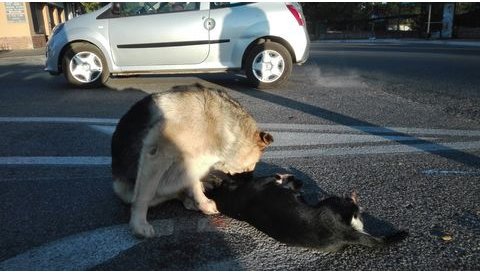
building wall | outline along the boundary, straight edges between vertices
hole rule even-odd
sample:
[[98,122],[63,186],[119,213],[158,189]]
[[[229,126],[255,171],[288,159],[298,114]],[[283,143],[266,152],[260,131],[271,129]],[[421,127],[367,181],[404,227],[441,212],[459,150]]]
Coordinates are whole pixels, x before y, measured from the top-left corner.
[[[44,47],[55,26],[77,15],[75,11],[76,3],[60,3],[56,2],[44,3],[39,2],[31,3],[17,2],[13,3],[5,2],[0,2],[0,50],[25,49],[30,49]],[[68,16],[65,15],[68,11]]]
[[23,7],[24,21],[19,20],[18,22],[8,20],[6,7],[7,3],[1,1],[0,6],[0,50],[21,49],[29,49],[33,48],[32,36],[30,26],[30,16],[29,9],[26,3],[20,3]]

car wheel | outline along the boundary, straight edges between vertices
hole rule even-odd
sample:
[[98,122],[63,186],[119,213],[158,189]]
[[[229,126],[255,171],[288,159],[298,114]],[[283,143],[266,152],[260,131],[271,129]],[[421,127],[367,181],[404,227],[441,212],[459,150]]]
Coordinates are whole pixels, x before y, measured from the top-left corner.
[[290,54],[285,47],[278,43],[267,41],[267,42],[254,46],[250,51],[246,59],[245,66],[245,70],[248,80],[256,87],[262,89],[272,88],[280,86],[286,82],[291,74],[292,66],[292,59]]
[[85,43],[75,43],[70,45],[66,50],[63,58],[62,67],[63,71],[68,82],[74,85],[87,88],[92,87],[99,87],[108,80],[109,72],[103,55],[98,48],[91,44]]

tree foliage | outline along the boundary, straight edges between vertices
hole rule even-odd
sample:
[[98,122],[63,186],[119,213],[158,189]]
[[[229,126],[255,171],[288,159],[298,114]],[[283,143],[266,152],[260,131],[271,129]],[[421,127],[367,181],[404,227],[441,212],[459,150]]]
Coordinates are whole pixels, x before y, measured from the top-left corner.
[[97,10],[103,6],[101,2],[81,2],[81,4],[86,13],[89,13],[94,11]]
[[421,23],[419,18],[422,13],[422,7],[423,3],[384,2],[348,2],[332,3],[320,2],[314,3],[305,1],[302,5],[304,13],[308,22],[322,25],[326,28],[336,30],[367,30],[371,28],[372,23],[375,23],[377,27],[382,25],[386,28],[388,24],[398,24],[408,21],[410,25],[420,25]]

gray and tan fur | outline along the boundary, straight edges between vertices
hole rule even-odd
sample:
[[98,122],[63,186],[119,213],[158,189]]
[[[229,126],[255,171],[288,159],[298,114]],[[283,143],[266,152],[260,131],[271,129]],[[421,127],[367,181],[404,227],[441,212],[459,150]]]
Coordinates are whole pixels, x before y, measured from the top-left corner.
[[132,204],[130,224],[135,234],[142,237],[154,237],[154,229],[146,220],[148,207],[153,206],[168,200],[178,198],[182,199],[186,208],[200,210],[206,214],[218,213],[215,203],[205,196],[203,186],[200,180],[212,168],[233,174],[253,170],[264,150],[273,140],[270,134],[260,131],[251,115],[237,102],[221,90],[210,89],[198,84],[190,86],[179,86],[165,92],[150,95],[139,101],[120,119],[112,138],[112,172],[114,179],[114,191],[124,202]]

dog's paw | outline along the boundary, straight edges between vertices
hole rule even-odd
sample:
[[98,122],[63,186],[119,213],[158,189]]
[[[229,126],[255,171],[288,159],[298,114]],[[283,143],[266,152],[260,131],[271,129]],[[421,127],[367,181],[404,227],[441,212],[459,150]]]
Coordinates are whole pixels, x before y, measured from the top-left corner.
[[204,190],[205,191],[209,191],[214,189],[220,186],[222,184],[219,182],[210,181],[208,182],[204,182],[202,183]]
[[196,207],[195,202],[192,198],[188,197],[184,197],[182,201],[185,208],[189,210],[199,211],[197,210],[199,210],[197,206]]
[[205,214],[209,215],[218,214],[219,212],[215,203],[213,200],[209,200],[199,203],[198,208],[201,211]]
[[155,236],[155,231],[152,225],[146,222],[144,223],[131,223],[130,225],[132,229],[135,236],[141,238],[151,238]]

